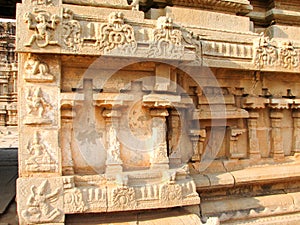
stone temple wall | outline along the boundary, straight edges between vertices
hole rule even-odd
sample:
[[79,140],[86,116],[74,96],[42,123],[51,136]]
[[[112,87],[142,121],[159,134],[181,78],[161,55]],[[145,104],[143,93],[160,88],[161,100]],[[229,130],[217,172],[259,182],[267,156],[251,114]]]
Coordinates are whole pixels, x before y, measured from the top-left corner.
[[15,22],[4,22],[0,22],[0,126],[17,126],[17,58],[15,52]]
[[300,2],[296,1],[256,1],[238,0],[158,1],[94,0],[24,0],[17,8],[17,27],[16,46],[18,54],[19,144],[19,175],[17,187],[17,198],[19,221],[21,225],[30,224],[199,224],[297,224],[300,216],[300,181],[299,152],[300,118],[299,23]]

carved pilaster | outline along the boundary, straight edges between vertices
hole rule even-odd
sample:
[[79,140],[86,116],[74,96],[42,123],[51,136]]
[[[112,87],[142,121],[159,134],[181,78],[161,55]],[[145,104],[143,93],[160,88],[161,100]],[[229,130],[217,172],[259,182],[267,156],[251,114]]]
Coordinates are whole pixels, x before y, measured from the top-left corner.
[[245,157],[245,155],[244,153],[239,151],[237,144],[239,136],[245,132],[245,129],[235,128],[231,128],[230,133],[230,157],[233,159],[237,159]]
[[300,155],[300,138],[299,140],[300,134],[300,110],[298,109],[299,110],[295,110],[292,115],[293,119],[294,128],[293,133],[293,144],[292,153],[295,155]]
[[249,147],[249,158],[252,159],[260,159],[261,157],[261,155],[259,149],[259,144],[257,136],[257,120],[259,116],[258,112],[254,111],[250,111],[249,113],[248,124],[248,129]]
[[170,117],[169,130],[168,134],[169,144],[169,154],[170,164],[177,164],[177,165],[181,163],[181,154],[180,143],[181,129],[182,131],[181,121],[180,117],[181,113],[177,111],[172,111]]
[[201,129],[199,130],[191,130],[190,133],[190,137],[192,144],[193,148],[193,152],[192,161],[198,162],[196,161],[201,161],[201,157],[203,153],[204,148],[204,144],[206,137],[206,131],[205,129]]
[[281,110],[272,109],[271,114],[270,113],[272,131],[271,132],[271,155],[275,160],[279,160],[284,158],[283,144],[282,139],[282,134],[281,130],[282,122],[283,115]]
[[72,136],[73,124],[74,112],[71,107],[62,107],[61,112],[61,120],[62,126],[61,139],[62,159],[62,170],[64,175],[67,175],[74,174],[74,166],[72,154],[72,140],[73,140]]
[[166,119],[165,117],[169,115],[167,110],[165,109],[153,109],[152,111],[151,109],[152,122],[153,150],[150,161],[151,165],[151,168],[156,169],[168,169],[169,167],[169,160],[167,154],[166,132]]
[[119,124],[119,119],[121,115],[120,111],[116,109],[107,109],[103,111],[103,116],[105,117],[106,131],[106,147],[107,151],[106,168],[106,174],[111,174],[116,175],[121,172],[123,171],[122,162],[121,158],[120,157],[120,144],[117,137],[118,130]]

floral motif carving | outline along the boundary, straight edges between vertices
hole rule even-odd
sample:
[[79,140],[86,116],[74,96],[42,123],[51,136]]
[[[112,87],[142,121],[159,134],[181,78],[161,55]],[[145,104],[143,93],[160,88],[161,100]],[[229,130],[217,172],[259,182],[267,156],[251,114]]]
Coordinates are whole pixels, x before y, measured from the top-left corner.
[[25,69],[25,80],[29,82],[49,82],[53,81],[54,77],[50,72],[49,69],[48,65],[40,60],[38,56],[29,54],[27,60],[24,65]]
[[135,209],[136,207],[136,203],[135,192],[133,188],[125,187],[120,187],[118,188],[113,190],[112,198],[113,206],[117,208],[125,209],[126,208]]
[[173,22],[171,18],[163,16],[164,17],[159,17],[157,21],[157,28],[154,30],[153,35],[153,42],[150,44],[149,49],[148,55],[151,57],[162,57],[181,58],[183,55],[184,51],[184,47],[181,42],[182,42],[182,33],[179,29],[174,29],[173,24]]
[[46,146],[42,142],[40,135],[38,131],[37,130],[34,134],[32,141],[28,143],[27,150],[30,155],[30,156],[26,161],[25,159],[26,169],[27,171],[36,172],[55,172],[57,168],[57,164],[56,160],[54,160],[52,156],[48,151]]
[[35,32],[31,37],[28,43],[25,44],[26,47],[30,47],[34,43],[36,43],[38,47],[43,48],[49,45],[58,45],[58,41],[52,40],[53,38],[53,32],[56,28],[59,22],[60,22],[60,18],[56,15],[55,14],[51,15],[50,13],[43,10],[41,10],[35,9],[34,13],[38,13],[36,16],[31,13],[27,13],[23,16],[25,21],[28,25],[28,29],[33,30]]
[[285,68],[291,69],[299,66],[299,55],[298,53],[291,42],[289,41],[283,43],[279,51],[279,56],[281,65]]
[[50,109],[53,107],[44,99],[43,94],[41,88],[36,88],[32,90],[28,89],[27,92],[27,96],[26,98],[27,102],[26,106],[27,112],[28,113],[25,119],[24,123],[27,124],[37,124],[50,123],[52,122],[46,114],[46,110]]
[[64,42],[67,47],[68,48],[74,51],[77,51],[80,47],[82,45],[81,30],[81,26],[79,21],[73,19],[74,15],[74,13],[69,9],[64,8],[63,11],[63,23],[64,35],[63,33]]
[[31,193],[28,200],[27,205],[27,209],[23,210],[21,213],[27,223],[32,224],[50,222],[54,222],[59,219],[62,215],[62,212],[58,209],[52,206],[51,203],[53,203],[57,202],[59,197],[60,191],[59,187],[55,191],[51,192],[48,181],[44,180],[39,187],[32,185],[31,188]]
[[261,68],[264,66],[270,66],[275,65],[276,61],[277,61],[278,57],[277,51],[275,46],[271,44],[269,37],[266,37],[262,35],[261,36],[259,40],[259,44],[257,48],[256,47],[254,62],[257,67]]
[[98,32],[97,39],[95,45],[99,47],[99,49],[105,53],[109,53],[112,50],[116,48],[126,53],[134,53],[136,49],[137,45],[135,38],[134,33],[133,27],[125,23],[124,17],[123,13],[119,12],[115,12],[110,14],[108,19],[108,23],[101,25]]
[[169,184],[171,185],[165,184],[160,187],[160,201],[164,201],[162,202],[169,201],[177,201],[182,199],[182,189],[180,185],[176,184]]

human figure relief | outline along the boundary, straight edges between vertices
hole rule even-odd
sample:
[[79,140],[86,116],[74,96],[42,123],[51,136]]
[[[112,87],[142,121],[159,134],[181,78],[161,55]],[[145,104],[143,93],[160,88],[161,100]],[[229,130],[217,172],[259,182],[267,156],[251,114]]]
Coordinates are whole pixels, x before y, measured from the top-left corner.
[[44,12],[46,11],[36,10],[37,16],[34,16],[34,15],[30,13],[26,13],[24,16],[25,22],[28,23],[28,28],[35,31],[35,34],[32,35],[29,42],[25,44],[26,47],[30,47],[35,41],[37,45],[37,46],[41,48],[45,47],[49,45],[58,45],[58,41],[53,41],[51,35],[52,37],[52,31],[56,30],[57,25],[60,21],[58,16],[54,14],[55,15],[50,15],[50,13]]
[[36,131],[33,138],[32,142],[28,145],[27,149],[30,156],[25,162],[26,166],[27,171],[42,171],[49,172],[55,170],[56,167],[55,162],[47,150],[46,147],[41,141],[38,131]]
[[43,94],[41,88],[37,88],[33,90],[28,90],[27,97],[26,96],[27,103],[26,107],[27,109],[27,113],[28,113],[25,120],[25,124],[34,124],[51,123],[51,121],[47,115],[45,115],[46,110],[52,108],[50,104],[44,99]]
[[25,80],[28,81],[37,81],[42,82],[53,81],[54,77],[50,72],[47,64],[42,62],[41,61],[36,55],[32,55],[30,53],[27,60],[25,63]]
[[47,193],[49,189],[48,186],[48,182],[46,179],[45,182],[44,180],[38,188],[34,185],[31,186],[31,194],[29,197],[27,204],[27,209],[26,209],[22,211],[22,215],[26,221],[27,222],[31,224],[32,223],[51,222],[57,219],[62,214],[59,209],[53,207],[50,203],[53,203],[57,201],[60,190],[58,187],[54,192],[50,193]]

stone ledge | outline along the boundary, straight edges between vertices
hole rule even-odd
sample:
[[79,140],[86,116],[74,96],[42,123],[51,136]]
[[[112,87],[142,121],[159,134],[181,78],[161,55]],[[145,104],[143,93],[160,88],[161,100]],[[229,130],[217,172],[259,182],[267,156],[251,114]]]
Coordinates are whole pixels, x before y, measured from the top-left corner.
[[[219,173],[210,173],[202,175],[200,174],[193,174],[192,176],[196,184],[197,191],[209,188],[219,188],[230,187],[247,184],[253,184],[251,183],[259,184],[282,181],[285,180],[289,181],[293,179],[300,179],[300,168],[299,164],[296,163],[292,164],[273,165],[254,167],[241,169],[236,171]],[[276,171],[276,174],[273,172]]]

